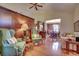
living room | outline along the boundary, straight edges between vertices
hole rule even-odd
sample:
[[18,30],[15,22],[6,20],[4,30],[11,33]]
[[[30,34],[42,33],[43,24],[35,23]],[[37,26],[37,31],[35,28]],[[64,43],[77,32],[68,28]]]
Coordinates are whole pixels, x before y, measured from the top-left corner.
[[[1,47],[2,50],[0,50],[1,55],[4,56],[24,56],[22,55],[26,56],[30,55],[31,56],[61,56],[78,56],[79,54],[79,42],[78,44],[79,38],[79,19],[78,21],[79,15],[79,4],[73,3],[8,3],[10,4],[6,3],[0,3],[0,34],[2,31],[3,35],[4,36],[0,36],[3,37],[1,41],[0,42],[2,43],[0,47]],[[53,26],[53,24],[58,24],[59,27]],[[7,40],[10,39],[12,42],[12,43],[9,41]],[[57,20],[61,20],[59,22],[55,21]],[[55,31],[57,30],[57,32],[55,33],[53,32]],[[13,41],[10,38],[13,38],[14,40]],[[56,53],[58,49],[58,51],[60,52]],[[54,49],[55,49],[55,51],[51,50]],[[55,35],[52,34],[55,34],[56,34],[56,38]],[[15,39],[14,38],[14,35],[15,37],[16,38],[16,39]],[[12,46],[15,45],[14,47]],[[0,35],[2,35],[1,33]],[[17,40],[17,41],[15,40],[18,39]],[[16,43],[16,46],[15,44]]]

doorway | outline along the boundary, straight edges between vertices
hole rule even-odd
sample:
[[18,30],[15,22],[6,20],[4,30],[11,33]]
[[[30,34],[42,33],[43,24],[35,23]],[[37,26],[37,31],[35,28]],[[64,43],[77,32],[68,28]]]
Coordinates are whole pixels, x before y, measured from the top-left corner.
[[47,30],[46,31],[48,36],[50,36],[52,38],[59,38],[60,32],[60,27],[61,19],[52,19],[54,20],[50,20],[46,21],[46,28]]

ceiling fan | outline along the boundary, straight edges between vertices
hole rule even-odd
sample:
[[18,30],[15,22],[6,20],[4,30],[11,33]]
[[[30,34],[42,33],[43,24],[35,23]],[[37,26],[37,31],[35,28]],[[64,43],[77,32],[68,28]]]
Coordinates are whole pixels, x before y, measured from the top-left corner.
[[29,3],[33,6],[29,7],[29,9],[34,8],[36,9],[34,10],[38,10],[39,7],[43,8],[42,7],[44,6],[37,4],[39,3]]

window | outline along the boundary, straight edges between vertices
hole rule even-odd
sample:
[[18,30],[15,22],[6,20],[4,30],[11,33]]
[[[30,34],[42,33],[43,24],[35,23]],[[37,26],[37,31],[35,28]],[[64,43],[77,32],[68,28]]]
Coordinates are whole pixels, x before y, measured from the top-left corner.
[[53,24],[53,31],[57,33],[59,32],[59,24]]

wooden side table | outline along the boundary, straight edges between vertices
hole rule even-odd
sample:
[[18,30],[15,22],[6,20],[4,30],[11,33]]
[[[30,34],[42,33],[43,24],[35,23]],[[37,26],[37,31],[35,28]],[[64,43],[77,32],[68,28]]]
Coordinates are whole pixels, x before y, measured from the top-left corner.
[[68,50],[68,52],[65,53],[69,54],[69,52],[69,43],[70,42],[66,41],[66,50]]
[[78,54],[79,52],[79,44],[76,45],[77,51]]
[[66,41],[66,49],[69,50],[69,43],[70,42]]

